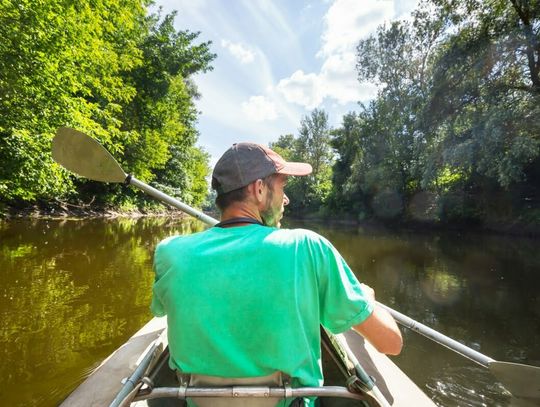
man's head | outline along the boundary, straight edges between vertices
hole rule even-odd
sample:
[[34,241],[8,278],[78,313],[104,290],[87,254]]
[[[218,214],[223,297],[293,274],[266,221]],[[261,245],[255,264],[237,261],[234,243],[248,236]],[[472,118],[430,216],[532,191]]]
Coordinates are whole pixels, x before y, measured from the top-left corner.
[[265,223],[274,226],[278,226],[281,213],[276,221],[278,206],[282,207],[288,203],[288,199],[284,194],[283,190],[288,175],[302,176],[310,174],[312,170],[311,165],[305,163],[287,162],[280,155],[268,148],[254,143],[236,143],[224,153],[215,166],[212,176],[212,188],[218,192],[216,203],[222,212],[235,202],[248,202],[251,195],[257,200],[261,200],[259,213]]

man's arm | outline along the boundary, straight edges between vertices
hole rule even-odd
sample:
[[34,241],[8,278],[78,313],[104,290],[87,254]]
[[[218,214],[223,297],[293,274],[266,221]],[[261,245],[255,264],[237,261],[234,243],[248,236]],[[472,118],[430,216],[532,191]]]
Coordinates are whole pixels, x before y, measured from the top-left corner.
[[363,290],[373,299],[374,309],[371,315],[361,323],[352,327],[364,337],[380,352],[385,354],[396,355],[400,353],[402,348],[403,343],[401,333],[393,317],[385,310],[376,304],[374,292],[369,286],[362,284]]

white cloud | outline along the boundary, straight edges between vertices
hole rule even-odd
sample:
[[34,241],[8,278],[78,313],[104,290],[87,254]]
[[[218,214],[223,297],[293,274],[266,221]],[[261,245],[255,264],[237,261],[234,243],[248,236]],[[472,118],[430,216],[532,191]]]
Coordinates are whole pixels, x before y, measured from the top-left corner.
[[359,40],[375,32],[376,28],[381,24],[394,18],[394,2],[381,0],[336,0],[331,6],[324,17],[324,30],[322,36],[322,45],[319,55],[327,57],[338,53],[349,52],[354,50]]
[[315,108],[322,103],[324,95],[321,83],[320,76],[313,73],[305,74],[302,70],[298,70],[291,75],[291,77],[280,80],[277,86],[278,91],[283,95],[288,102],[296,103],[309,109]]
[[237,59],[243,64],[247,64],[253,62],[255,57],[255,53],[247,47],[240,43],[234,43],[230,41],[226,40],[221,40],[221,46],[225,48]]
[[[256,121],[255,117],[260,118],[262,113],[258,114],[256,108],[249,109],[250,94],[230,81],[225,81],[215,70],[195,79],[200,91],[204,96],[196,101],[198,109],[202,112],[200,122],[198,126],[200,133],[199,143],[204,146],[212,155],[212,165],[230,145],[236,142],[250,141],[262,144],[266,144],[270,141],[276,140],[278,135],[282,134],[293,133],[297,127],[302,113],[294,115],[290,104],[276,98],[272,94],[263,96],[265,100],[274,105],[277,118],[272,120]],[[266,111],[267,117],[273,117],[272,108]],[[247,112],[242,108],[242,104],[246,104]]]
[[321,37],[321,47],[316,55],[323,60],[319,73],[305,73],[300,70],[293,73],[290,77],[280,80],[278,87],[279,91],[284,95],[287,101],[299,104],[308,109],[312,109],[322,104],[325,98],[332,99],[342,105],[352,102],[369,100],[376,95],[376,87],[368,83],[358,83],[356,67],[356,47],[359,41],[374,33],[377,27],[395,17],[395,5],[393,1],[371,0],[334,0],[324,17],[324,28]]
[[274,120],[278,117],[275,104],[263,96],[251,96],[247,102],[243,102],[241,105],[242,112],[247,116],[247,118],[257,122],[264,121]]
[[356,55],[352,52],[345,52],[329,56],[325,61],[321,69],[320,76],[323,89],[324,95],[335,100],[342,105],[350,102],[365,101],[376,96],[377,89],[375,85],[368,83],[359,83],[357,76],[356,65]]
[[418,6],[419,0],[403,0],[394,3],[395,11],[395,17],[404,20],[412,21],[411,12]]
[[227,2],[204,0],[156,0],[156,7],[163,4],[165,12],[180,9],[175,22],[176,29],[202,33],[194,42],[212,41],[211,51],[220,55],[212,64],[214,70],[194,78],[203,97],[196,101],[198,109],[202,111],[199,122],[200,142],[216,158],[234,142],[250,140],[264,144],[281,134],[294,133],[307,109],[323,106],[328,111],[332,125],[339,126],[343,114],[356,107],[352,103],[371,99],[376,91],[373,85],[358,83],[356,68],[356,46],[359,40],[374,32],[377,25],[398,16],[402,19],[418,0],[332,0],[295,2],[239,0],[232,6]]

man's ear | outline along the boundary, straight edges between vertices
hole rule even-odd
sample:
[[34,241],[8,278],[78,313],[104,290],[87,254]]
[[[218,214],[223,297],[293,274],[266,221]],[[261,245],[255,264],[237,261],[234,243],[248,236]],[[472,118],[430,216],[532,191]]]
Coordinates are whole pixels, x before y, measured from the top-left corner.
[[250,186],[254,187],[253,188],[253,194],[255,197],[258,203],[260,203],[264,201],[265,195],[265,191],[264,186],[265,188],[264,182],[260,179],[255,180]]

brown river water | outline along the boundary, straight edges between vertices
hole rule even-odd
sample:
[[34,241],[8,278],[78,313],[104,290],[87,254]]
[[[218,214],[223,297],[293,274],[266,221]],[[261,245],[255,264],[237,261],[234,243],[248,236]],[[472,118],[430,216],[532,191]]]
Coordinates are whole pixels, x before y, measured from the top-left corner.
[[[153,277],[151,268],[152,250],[158,241],[172,234],[189,233],[204,229],[198,222],[159,218],[91,220],[16,220],[0,223],[0,404],[7,406],[56,406],[109,354],[128,338],[150,318],[149,307]],[[375,288],[378,300],[427,325],[497,360],[540,365],[540,240],[472,233],[421,233],[409,231],[366,230],[356,227],[332,227],[313,224],[295,224],[294,226],[308,227],[327,237],[341,252],[361,281]],[[413,332],[403,330],[405,344],[404,352],[393,359],[439,406],[505,406],[516,405],[504,388],[482,367]]]

